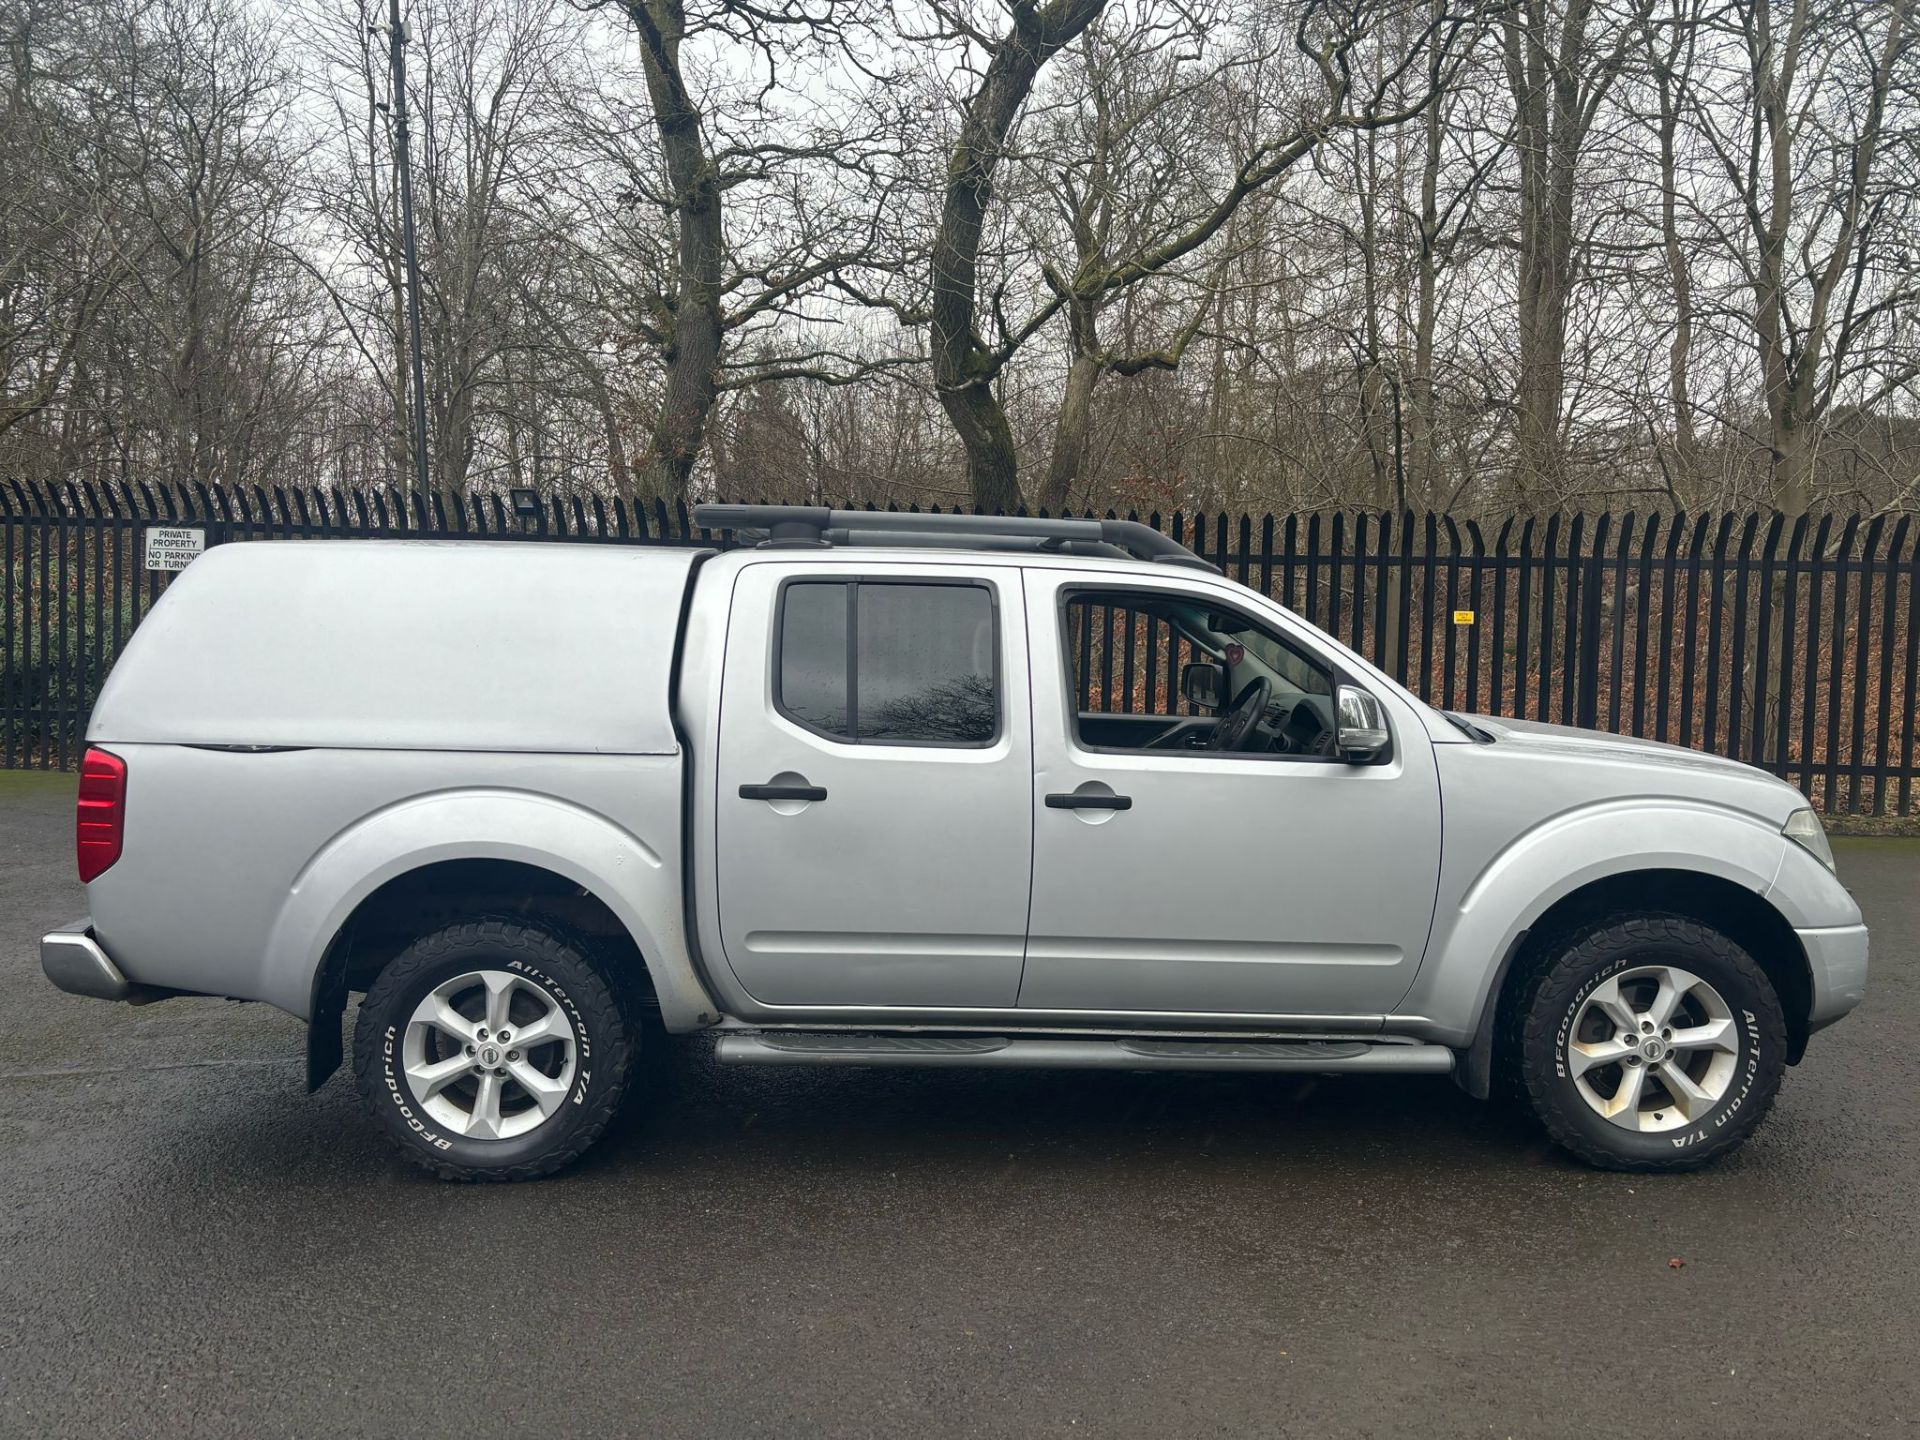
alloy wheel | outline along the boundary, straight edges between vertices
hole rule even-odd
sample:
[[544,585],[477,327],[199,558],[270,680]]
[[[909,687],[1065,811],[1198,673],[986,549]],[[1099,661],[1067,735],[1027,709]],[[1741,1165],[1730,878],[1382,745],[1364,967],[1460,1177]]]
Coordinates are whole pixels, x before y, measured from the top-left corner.
[[560,1002],[544,988],[521,975],[490,969],[467,972],[437,986],[420,1001],[409,1020],[403,1043],[403,1071],[415,1099],[436,1121],[459,1135],[474,1139],[511,1139],[537,1128],[563,1104],[575,1077],[579,1048],[575,1027]]
[[1715,988],[1690,971],[1667,965],[1633,967],[1607,979],[1584,999],[1569,1031],[1565,1054],[1567,1073],[1585,1103],[1599,1116],[1624,1129],[1645,1133],[1678,1129],[1701,1119],[1725,1098],[1737,1074],[1740,1038],[1731,1008]]

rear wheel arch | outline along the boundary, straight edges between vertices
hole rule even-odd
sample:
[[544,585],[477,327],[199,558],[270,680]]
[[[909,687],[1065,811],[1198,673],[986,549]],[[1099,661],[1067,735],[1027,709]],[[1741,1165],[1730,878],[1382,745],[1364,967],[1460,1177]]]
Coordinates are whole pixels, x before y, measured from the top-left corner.
[[522,860],[475,856],[428,862],[391,876],[360,899],[333,933],[313,977],[308,1046],[308,1088],[314,1090],[338,1068],[344,1056],[340,1021],[350,994],[367,990],[383,969],[417,939],[458,921],[484,916],[517,918],[586,940],[630,1003],[651,1010],[658,1004],[645,953],[629,927],[592,888],[554,870]]
[[1788,1027],[1788,1063],[1797,1063],[1806,1049],[1813,992],[1811,971],[1805,951],[1787,918],[1760,894],[1733,881],[1709,873],[1668,868],[1627,871],[1594,880],[1558,899],[1513,940],[1502,960],[1472,1044],[1458,1073],[1461,1084],[1482,1099],[1490,1093],[1494,1066],[1502,1061],[1513,1012],[1529,978],[1557,955],[1558,949],[1579,928],[1615,914],[1654,910],[1682,915],[1712,928],[1741,946],[1760,966],[1779,997]]

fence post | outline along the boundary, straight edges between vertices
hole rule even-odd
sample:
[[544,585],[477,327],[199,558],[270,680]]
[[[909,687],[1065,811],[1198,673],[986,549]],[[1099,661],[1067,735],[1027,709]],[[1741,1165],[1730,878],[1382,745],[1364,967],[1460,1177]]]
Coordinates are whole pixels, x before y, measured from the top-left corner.
[[1578,628],[1578,668],[1575,724],[1580,728],[1597,729],[1604,557],[1604,546],[1609,517],[1604,513],[1595,526],[1590,553],[1580,559],[1582,574]]

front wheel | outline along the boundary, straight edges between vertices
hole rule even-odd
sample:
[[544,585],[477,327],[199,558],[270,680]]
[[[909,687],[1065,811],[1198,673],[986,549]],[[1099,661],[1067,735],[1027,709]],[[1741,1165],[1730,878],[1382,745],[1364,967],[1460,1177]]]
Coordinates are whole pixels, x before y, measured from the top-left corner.
[[638,1047],[638,1032],[580,940],[514,919],[485,919],[458,923],[417,940],[379,974],[360,1007],[354,1042],[356,1083],[376,1122],[412,1161],[450,1180],[518,1180],[547,1175],[576,1159],[601,1135],[620,1104]]
[[1677,914],[1614,915],[1569,937],[1522,991],[1518,1061],[1534,1111],[1555,1141],[1589,1163],[1608,1169],[1651,1171],[1693,1169],[1735,1148],[1754,1131],[1773,1102],[1784,1074],[1787,1044],[1783,1010],[1769,980],[1745,949],[1708,926]]

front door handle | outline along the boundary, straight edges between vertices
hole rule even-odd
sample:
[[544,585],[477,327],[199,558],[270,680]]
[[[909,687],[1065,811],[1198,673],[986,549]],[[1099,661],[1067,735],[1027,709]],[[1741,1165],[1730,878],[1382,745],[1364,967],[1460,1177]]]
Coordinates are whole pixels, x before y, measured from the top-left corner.
[[771,801],[786,800],[816,802],[826,800],[828,792],[825,787],[803,784],[742,784],[739,788],[739,797],[750,800]]
[[1131,809],[1132,801],[1130,796],[1111,794],[1069,792],[1065,793],[1050,793],[1045,796],[1045,805],[1050,808],[1073,810],[1089,810],[1098,809],[1122,811]]

